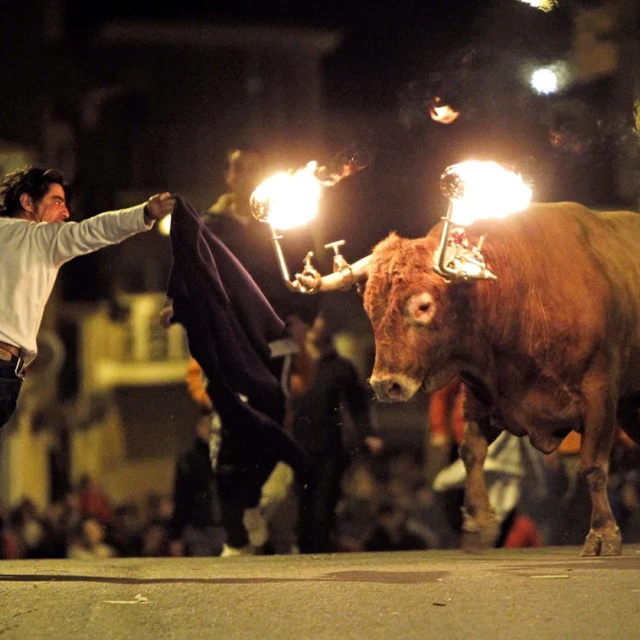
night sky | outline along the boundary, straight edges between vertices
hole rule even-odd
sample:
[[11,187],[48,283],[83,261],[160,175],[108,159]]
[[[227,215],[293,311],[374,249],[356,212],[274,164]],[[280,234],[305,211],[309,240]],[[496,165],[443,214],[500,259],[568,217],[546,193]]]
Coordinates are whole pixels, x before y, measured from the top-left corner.
[[244,23],[260,23],[341,30],[343,34],[342,46],[325,60],[327,94],[330,103],[358,108],[372,102],[379,107],[389,107],[393,105],[401,88],[416,75],[437,64],[448,50],[472,40],[474,31],[481,29],[482,19],[492,0],[460,0],[453,2],[442,0],[406,0],[367,2],[360,0],[324,0],[320,2],[282,0],[278,2],[253,2],[249,0],[217,0],[213,2],[182,0],[168,5],[148,0],[134,0],[127,2],[86,3],[82,0],[70,0],[68,13],[71,26],[79,34],[87,35],[103,21],[129,19],[207,21],[235,24]]
[[[602,121],[597,105],[589,97],[584,104],[575,103],[574,96],[559,96],[555,101],[534,95],[524,69],[567,57],[570,45],[571,18],[569,0],[547,14],[516,0],[403,0],[368,2],[352,0],[253,2],[248,0],[180,1],[169,4],[140,0],[88,4],[82,0],[67,0],[69,32],[88,40],[105,20],[174,20],[231,24],[265,24],[338,30],[343,34],[341,46],[324,60],[325,109],[329,117],[326,134],[330,142],[361,151],[375,160],[359,181],[346,181],[358,192],[348,210],[360,209],[364,219],[370,211],[403,210],[406,232],[425,227],[421,212],[429,211],[435,220],[442,202],[437,191],[423,186],[436,184],[442,168],[472,156],[498,160],[534,178],[539,199],[579,199],[590,203],[610,200],[610,184],[600,185],[584,176],[606,176],[612,161],[601,141],[620,137],[617,132],[598,132],[594,123]],[[428,110],[435,96],[442,97],[463,114],[453,127],[433,123]],[[351,114],[353,139],[343,140],[340,114]],[[608,88],[594,87],[597,95],[610,96]],[[552,135],[557,145],[549,145]]]

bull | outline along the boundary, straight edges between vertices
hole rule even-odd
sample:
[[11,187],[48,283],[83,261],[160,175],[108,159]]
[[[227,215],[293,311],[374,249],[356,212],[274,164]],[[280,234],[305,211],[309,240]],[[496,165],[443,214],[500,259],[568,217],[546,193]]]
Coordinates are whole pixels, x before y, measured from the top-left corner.
[[[373,326],[376,356],[370,382],[380,401],[407,402],[420,388],[430,394],[458,376],[463,380],[465,435],[459,451],[467,472],[464,505],[463,545],[469,550],[491,547],[499,529],[487,495],[483,470],[488,445],[504,430],[517,436],[528,436],[533,446],[545,454],[554,451],[571,430],[583,434],[578,466],[590,490],[592,509],[590,528],[581,552],[583,556],[620,555],[623,542],[607,496],[609,462],[616,426],[620,427],[638,444],[640,439],[640,215],[631,211],[599,212],[573,202],[531,204],[526,210],[506,218],[478,220],[465,230],[470,241],[477,244],[484,236],[483,254],[497,281],[448,279],[434,271],[434,259],[442,233],[442,222],[421,239],[406,239],[392,233],[349,271],[348,280],[366,280],[363,304]],[[320,290],[341,287],[346,274],[336,273],[321,279]]]

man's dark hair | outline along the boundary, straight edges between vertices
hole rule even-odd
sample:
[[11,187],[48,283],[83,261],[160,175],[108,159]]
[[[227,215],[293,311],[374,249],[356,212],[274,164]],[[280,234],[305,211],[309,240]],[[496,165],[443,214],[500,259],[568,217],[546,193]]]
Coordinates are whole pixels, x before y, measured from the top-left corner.
[[9,217],[17,217],[23,210],[20,201],[21,195],[27,193],[36,204],[45,196],[52,184],[60,184],[68,196],[68,188],[61,173],[52,169],[47,170],[37,167],[25,167],[6,175],[0,182],[0,216]]

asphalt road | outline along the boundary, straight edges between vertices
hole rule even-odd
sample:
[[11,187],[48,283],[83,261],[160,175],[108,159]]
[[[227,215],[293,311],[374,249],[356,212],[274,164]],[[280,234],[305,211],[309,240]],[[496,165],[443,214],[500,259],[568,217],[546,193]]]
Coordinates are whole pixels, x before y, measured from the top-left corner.
[[580,558],[577,546],[523,550],[496,550],[477,556],[450,551],[190,559],[150,559],[2,561],[0,565],[0,639],[128,639],[145,640],[214,638],[218,640],[253,639],[461,639],[594,639],[636,640],[640,639],[640,546],[625,546],[621,558]]

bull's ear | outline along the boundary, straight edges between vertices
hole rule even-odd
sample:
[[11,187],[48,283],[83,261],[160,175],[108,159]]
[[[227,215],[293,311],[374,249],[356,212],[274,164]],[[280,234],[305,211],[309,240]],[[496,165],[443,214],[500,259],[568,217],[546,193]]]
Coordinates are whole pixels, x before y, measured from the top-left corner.
[[435,301],[432,295],[428,292],[424,292],[410,297],[406,305],[405,312],[410,321],[419,325],[426,326],[430,324],[435,313],[436,307]]

